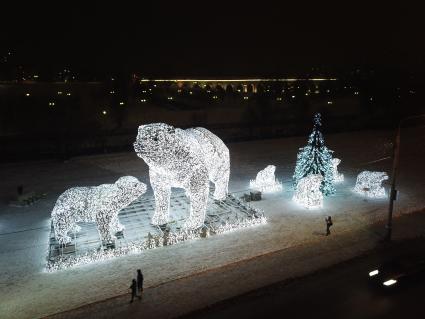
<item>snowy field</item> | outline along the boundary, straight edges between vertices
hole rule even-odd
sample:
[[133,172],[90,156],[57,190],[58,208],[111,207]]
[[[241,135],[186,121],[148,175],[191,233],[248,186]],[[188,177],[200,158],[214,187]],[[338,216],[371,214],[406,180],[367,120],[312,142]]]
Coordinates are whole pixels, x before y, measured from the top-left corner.
[[[146,287],[158,286],[162,283],[202,271],[289,247],[302,243],[321,240],[324,232],[324,216],[332,215],[334,222],[333,232],[344,232],[367,227],[373,222],[385,218],[388,205],[387,199],[369,200],[352,192],[357,174],[364,170],[390,171],[391,164],[389,160],[377,161],[390,155],[393,132],[383,131],[369,131],[325,135],[326,144],[342,162],[338,168],[345,176],[345,181],[336,187],[337,191],[334,196],[326,197],[322,209],[307,210],[293,203],[291,181],[298,149],[306,144],[307,137],[278,139],[229,144],[231,163],[230,191],[236,195],[242,194],[259,170],[270,164],[276,165],[276,177],[283,182],[283,191],[263,196],[263,200],[251,204],[263,210],[268,220],[267,224],[155,249],[102,262],[51,273],[44,272],[49,247],[50,225],[50,213],[59,194],[72,186],[87,186],[113,182],[122,175],[132,175],[149,184],[147,165],[133,153],[123,153],[75,158],[65,163],[46,161],[0,165],[0,296],[0,318],[35,318],[62,311],[125,293],[138,267],[143,269]],[[396,214],[407,213],[425,207],[425,173],[423,167],[425,160],[425,128],[403,129],[401,143],[401,167],[399,173],[398,188],[400,192],[395,208]],[[20,208],[8,206],[19,184],[24,184],[25,190],[48,194],[32,206]],[[153,196],[149,188],[146,197]]]

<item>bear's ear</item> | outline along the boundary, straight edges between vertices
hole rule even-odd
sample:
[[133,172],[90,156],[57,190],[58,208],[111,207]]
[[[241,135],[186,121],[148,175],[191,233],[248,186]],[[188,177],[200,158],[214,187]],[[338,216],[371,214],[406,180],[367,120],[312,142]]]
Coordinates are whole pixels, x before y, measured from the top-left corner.
[[173,126],[169,125],[168,127],[167,125],[167,134],[174,134],[175,132],[175,128]]

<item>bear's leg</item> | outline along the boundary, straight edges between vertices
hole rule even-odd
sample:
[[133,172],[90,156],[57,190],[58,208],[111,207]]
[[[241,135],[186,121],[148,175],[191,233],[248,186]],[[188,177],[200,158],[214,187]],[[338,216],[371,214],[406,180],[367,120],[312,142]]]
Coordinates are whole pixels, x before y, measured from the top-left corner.
[[115,237],[111,232],[111,227],[113,216],[111,216],[115,213],[108,211],[101,211],[96,214],[96,220],[99,233],[100,237],[101,240],[106,243],[111,243],[114,241]]
[[152,225],[159,225],[166,224],[168,220],[170,200],[171,191],[171,187],[169,184],[169,180],[163,176],[154,172],[150,171],[150,179],[151,185],[153,189],[155,200],[155,211],[151,221]]
[[230,170],[225,170],[227,171],[222,172],[222,174],[218,174],[216,179],[211,181],[214,183],[215,187],[214,193],[213,195],[214,199],[219,200],[223,200],[227,197],[228,191],[228,186],[229,180]]
[[197,169],[193,174],[190,180],[189,185],[187,190],[186,188],[186,194],[190,200],[190,213],[189,217],[185,222],[183,226],[185,228],[192,229],[200,227],[204,224],[207,205],[209,190],[209,185],[208,174],[206,169]]
[[72,216],[72,212],[68,210],[56,210],[53,219],[53,224],[55,235],[56,240],[62,245],[66,244],[71,242],[71,238],[72,237],[68,236],[68,232],[73,229],[76,225],[75,222],[71,216]]
[[111,222],[111,231],[114,232],[114,233],[123,231],[125,228],[119,221],[118,215],[114,215]]

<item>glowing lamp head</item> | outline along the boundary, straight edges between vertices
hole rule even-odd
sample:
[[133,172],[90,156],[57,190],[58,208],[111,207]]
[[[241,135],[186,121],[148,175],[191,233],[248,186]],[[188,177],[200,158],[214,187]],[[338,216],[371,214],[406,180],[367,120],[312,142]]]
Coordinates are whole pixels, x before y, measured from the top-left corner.
[[370,272],[369,273],[369,277],[371,277],[375,276],[379,274],[379,270],[375,269],[377,270],[374,270]]
[[387,286],[391,286],[397,283],[397,280],[393,279],[390,279],[388,280],[384,282],[383,281],[383,285],[389,287]]

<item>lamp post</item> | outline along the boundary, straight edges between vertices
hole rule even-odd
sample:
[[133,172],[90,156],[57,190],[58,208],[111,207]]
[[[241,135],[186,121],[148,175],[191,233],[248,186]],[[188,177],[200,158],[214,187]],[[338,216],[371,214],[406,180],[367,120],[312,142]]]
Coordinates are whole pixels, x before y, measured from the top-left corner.
[[392,231],[392,219],[394,202],[397,196],[396,184],[396,180],[399,163],[399,158],[400,136],[401,126],[405,121],[413,119],[421,118],[425,118],[425,114],[421,114],[423,115],[410,116],[400,120],[397,131],[394,141],[393,148],[393,153],[392,155],[393,163],[391,179],[391,187],[389,197],[389,201],[388,218],[386,226],[387,233],[386,231],[385,241],[391,241]]

